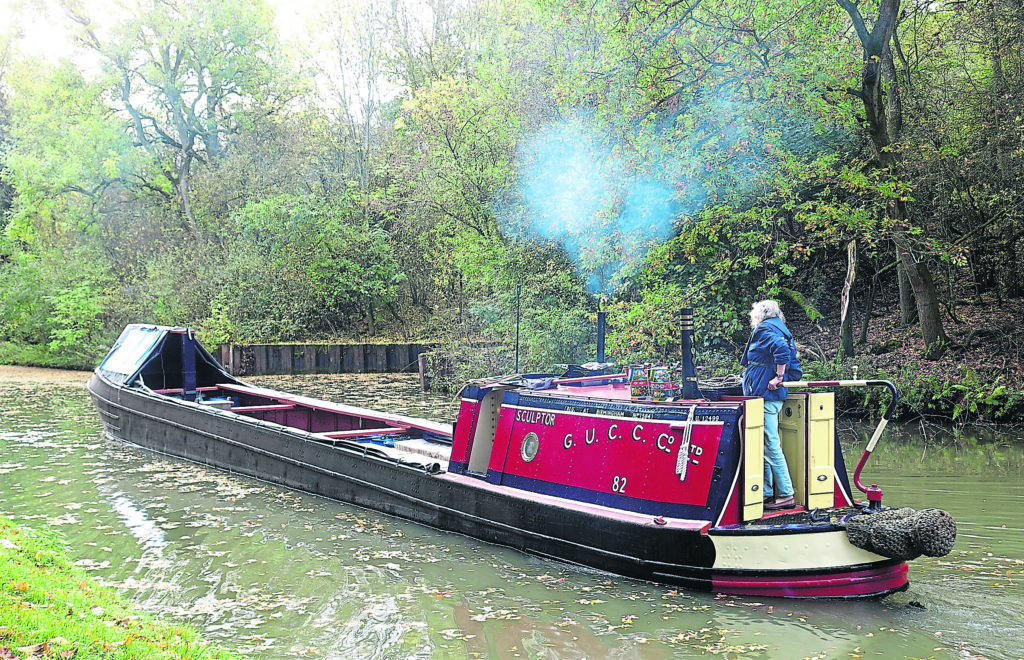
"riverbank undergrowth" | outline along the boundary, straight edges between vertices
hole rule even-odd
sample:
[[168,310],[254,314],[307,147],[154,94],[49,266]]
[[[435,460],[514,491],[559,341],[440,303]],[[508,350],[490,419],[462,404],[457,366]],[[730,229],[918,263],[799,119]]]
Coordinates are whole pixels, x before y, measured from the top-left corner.
[[[918,326],[901,324],[896,299],[876,301],[865,342],[856,344],[856,355],[840,362],[833,359],[838,352],[839,328],[820,322],[811,322],[797,310],[790,314],[789,323],[801,348],[807,377],[816,379],[852,378],[854,365],[859,378],[881,378],[892,380],[900,389],[902,399],[898,415],[905,419],[924,417],[946,422],[965,423],[981,422],[1018,423],[1024,415],[1024,337],[1019,320],[1024,317],[1024,300],[981,296],[959,296],[954,307],[947,307],[945,320],[948,339],[943,353],[937,360],[924,359],[924,345]],[[840,399],[840,408],[881,410],[871,398],[882,396],[877,392],[852,390]],[[859,314],[855,316],[855,327],[859,329],[862,318]],[[813,360],[814,354],[828,358],[825,362]]]

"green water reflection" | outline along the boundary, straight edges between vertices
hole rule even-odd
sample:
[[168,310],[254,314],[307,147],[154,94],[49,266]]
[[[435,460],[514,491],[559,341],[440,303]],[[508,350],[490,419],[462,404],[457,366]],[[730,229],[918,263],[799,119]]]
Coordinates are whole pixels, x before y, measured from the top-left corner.
[[[876,602],[761,600],[690,593],[586,571],[104,440],[83,387],[63,384],[3,382],[0,403],[0,510],[23,524],[56,529],[66,537],[78,564],[151,611],[193,623],[218,643],[266,657],[407,657],[658,658],[716,655],[726,657],[958,657],[1021,658],[1020,631],[1024,626],[1024,524],[1024,451],[1006,437],[938,439],[933,428],[892,428],[865,475],[884,486],[886,503],[947,508],[959,522],[960,536],[952,556],[913,562],[911,591]],[[417,392],[415,376],[319,376],[253,378],[258,384],[450,422],[458,400]],[[848,427],[849,461],[854,463],[870,429]]]

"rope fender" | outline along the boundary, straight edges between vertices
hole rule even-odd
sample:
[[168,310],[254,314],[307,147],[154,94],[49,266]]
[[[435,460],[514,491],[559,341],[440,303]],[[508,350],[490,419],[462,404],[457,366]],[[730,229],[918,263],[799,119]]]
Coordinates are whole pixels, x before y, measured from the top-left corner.
[[920,556],[941,557],[950,554],[956,539],[956,523],[952,516],[942,509],[928,508],[917,511],[908,507],[873,512],[867,511],[850,517],[844,522],[848,537],[853,546],[890,558],[900,560],[911,560]]

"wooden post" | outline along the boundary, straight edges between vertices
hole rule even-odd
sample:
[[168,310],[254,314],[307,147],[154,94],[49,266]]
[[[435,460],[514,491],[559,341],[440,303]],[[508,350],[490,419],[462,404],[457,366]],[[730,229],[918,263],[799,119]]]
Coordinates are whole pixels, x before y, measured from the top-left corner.
[[357,373],[362,373],[366,371],[365,367],[366,363],[366,346],[362,344],[358,344],[353,346],[352,345],[353,353],[353,371]]
[[387,368],[387,347],[384,345],[373,345],[369,347],[370,360],[368,360],[368,365],[367,372],[386,372]]
[[253,346],[254,354],[254,375],[258,375],[267,373],[269,366],[269,357],[266,345],[258,345]]

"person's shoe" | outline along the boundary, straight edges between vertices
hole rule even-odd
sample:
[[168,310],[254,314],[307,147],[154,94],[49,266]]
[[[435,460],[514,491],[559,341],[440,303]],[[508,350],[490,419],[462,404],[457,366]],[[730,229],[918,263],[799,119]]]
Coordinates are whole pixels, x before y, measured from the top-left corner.
[[773,501],[774,500],[774,496],[768,496],[763,498],[763,505],[767,505]]
[[777,510],[794,507],[795,503],[794,495],[789,495],[791,496],[779,497],[774,498],[763,506],[764,508],[770,510]]

